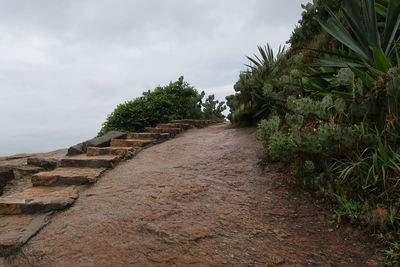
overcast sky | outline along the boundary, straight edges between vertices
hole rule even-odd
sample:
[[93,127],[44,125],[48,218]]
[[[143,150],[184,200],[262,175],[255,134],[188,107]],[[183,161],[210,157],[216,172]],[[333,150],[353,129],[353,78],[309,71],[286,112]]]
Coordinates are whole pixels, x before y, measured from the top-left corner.
[[220,99],[234,92],[232,88],[247,61],[245,56],[255,54],[258,45],[269,43],[275,48],[287,41],[301,14],[301,4],[309,1],[290,0],[70,0],[0,0],[0,155],[28,152],[43,152],[67,147],[95,136],[106,117],[120,103],[140,96],[142,92],[176,79],[181,75],[200,91],[204,90],[209,94],[214,93]]

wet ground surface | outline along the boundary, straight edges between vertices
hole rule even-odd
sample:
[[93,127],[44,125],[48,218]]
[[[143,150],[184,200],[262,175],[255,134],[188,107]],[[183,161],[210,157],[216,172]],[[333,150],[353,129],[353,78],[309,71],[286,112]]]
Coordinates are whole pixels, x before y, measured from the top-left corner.
[[[8,160],[5,160],[6,157],[0,157],[0,168],[5,166],[10,167],[19,168],[17,167],[27,166],[27,159],[29,156],[36,157],[50,158],[60,160],[67,156],[67,149],[59,149],[59,150],[48,152],[43,153],[27,154],[26,153],[27,157],[20,158]],[[23,177],[15,177],[15,179],[9,181],[5,187],[2,196],[6,196],[14,194],[14,193],[23,191],[25,189],[32,187],[31,178],[32,175],[28,175]],[[23,153],[18,155],[24,155]]]
[[197,130],[190,130],[173,139],[141,151],[137,157],[120,164],[114,169],[106,172],[96,184],[81,189],[80,197],[72,207],[55,215],[50,223],[24,246],[20,253],[4,261],[13,266],[211,266],[363,266],[381,266],[382,262],[377,249],[367,235],[349,226],[330,232],[328,211],[314,206],[308,197],[300,192],[296,193],[281,182],[283,175],[275,165],[269,165],[263,174],[257,164],[262,153],[262,146],[254,139],[254,129],[236,129],[224,130],[225,125],[220,124]]

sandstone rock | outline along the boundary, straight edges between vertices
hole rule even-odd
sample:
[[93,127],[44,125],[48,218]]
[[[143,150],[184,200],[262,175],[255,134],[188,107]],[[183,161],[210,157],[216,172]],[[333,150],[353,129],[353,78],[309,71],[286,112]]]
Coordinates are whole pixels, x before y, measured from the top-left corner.
[[103,155],[97,156],[77,155],[79,156],[68,157],[64,159],[62,159],[61,163],[61,167],[78,167],[99,168],[112,168],[120,161],[121,157],[116,155]]
[[30,214],[33,213],[42,213],[54,210],[60,210],[72,204],[78,197],[78,193],[74,186],[68,187],[36,187],[28,188],[22,191],[4,197],[0,197],[0,215]]
[[68,150],[67,154],[68,156],[72,156],[76,155],[83,154],[86,152],[85,149],[84,145],[85,144],[81,143],[70,147]]
[[54,170],[47,172],[41,172],[34,175],[31,180],[34,186],[48,186],[71,185],[78,185],[88,183],[92,183],[96,182],[97,178],[107,169],[103,168],[58,168]]
[[178,134],[182,132],[184,130],[180,128],[156,128],[146,127],[145,130],[146,132],[157,133],[168,133],[173,137]]
[[55,159],[50,158],[32,157],[27,159],[27,163],[30,165],[31,165],[43,168],[47,170],[52,170],[56,168],[59,164],[59,161]]
[[157,141],[153,139],[144,140],[138,139],[115,139],[111,141],[111,146],[118,147],[132,147],[136,148],[143,147],[145,146],[153,143]]
[[168,123],[164,124],[158,124],[156,128],[180,128],[186,130],[192,128],[193,128],[193,126],[189,124],[183,123]]
[[111,131],[109,132],[108,132],[104,135],[100,137],[94,138],[85,142],[86,147],[105,147],[110,146],[110,144],[111,140],[116,139],[122,139],[126,138],[127,134],[123,132],[115,131]]
[[207,125],[208,125],[207,121],[203,120],[197,120],[187,119],[183,119],[181,120],[173,120],[169,122],[172,123],[182,123],[189,124],[197,128],[201,128],[206,126]]
[[127,134],[123,132],[115,131],[110,131],[105,134],[105,135],[91,139],[79,144],[73,146],[68,149],[68,156],[72,156],[85,153],[87,152],[87,147],[105,147],[110,146],[110,143],[112,139],[122,139],[126,138]]
[[129,139],[156,139],[158,140],[163,139],[167,139],[171,136],[170,135],[169,133],[156,133],[147,132],[143,133],[130,133],[128,136]]
[[50,220],[50,214],[32,214],[29,215],[0,216],[0,256],[7,256],[16,253],[26,242],[46,225]]
[[20,153],[22,154],[18,154],[2,157],[0,157],[0,161],[4,161],[8,160],[7,161],[11,160],[20,159],[26,158],[38,155],[38,153],[29,154],[25,153]]
[[180,120],[172,120],[168,123],[181,123],[194,124],[196,122],[202,122],[202,120],[186,119],[182,119]]
[[15,179],[20,179],[29,178],[34,174],[39,172],[44,171],[44,168],[36,166],[28,165],[24,165],[22,166],[17,167],[14,169],[14,173]]
[[131,157],[136,153],[136,149],[132,147],[88,147],[87,152],[87,156],[109,155],[116,155],[121,156],[127,158]]
[[285,259],[282,257],[278,255],[272,255],[270,258],[271,263],[267,265],[270,266],[274,266],[281,265],[285,263]]
[[10,167],[2,166],[4,167],[0,167],[0,196],[3,192],[3,190],[4,188],[10,180],[14,179],[14,174],[13,169],[14,168]]

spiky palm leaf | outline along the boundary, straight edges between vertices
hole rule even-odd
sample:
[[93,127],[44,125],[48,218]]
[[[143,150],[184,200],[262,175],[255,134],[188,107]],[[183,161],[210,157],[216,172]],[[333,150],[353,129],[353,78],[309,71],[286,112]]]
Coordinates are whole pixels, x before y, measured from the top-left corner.
[[250,65],[246,65],[246,66],[251,68],[252,70],[254,67],[259,67],[266,64],[270,64],[276,61],[276,60],[280,55],[284,54],[286,49],[285,46],[279,46],[278,52],[276,56],[276,58],[273,51],[270,45],[268,43],[266,46],[262,47],[263,46],[258,46],[258,50],[261,56],[261,58],[254,54],[254,58],[247,56],[247,59],[251,61],[254,65],[254,66]]
[[[389,0],[384,11],[386,16],[383,33],[382,36],[378,29],[376,14],[377,10],[374,0],[361,0],[361,9],[355,0],[345,0],[345,6],[343,10],[345,20],[351,32],[348,31],[346,27],[328,7],[326,7],[331,16],[331,21],[327,23],[317,19],[322,27],[331,35],[350,49],[359,59],[358,63],[362,64],[366,67],[370,66],[382,72],[386,71],[393,55],[396,47],[396,43],[399,39],[395,40],[400,23],[400,0]],[[383,4],[377,9],[382,11]]]

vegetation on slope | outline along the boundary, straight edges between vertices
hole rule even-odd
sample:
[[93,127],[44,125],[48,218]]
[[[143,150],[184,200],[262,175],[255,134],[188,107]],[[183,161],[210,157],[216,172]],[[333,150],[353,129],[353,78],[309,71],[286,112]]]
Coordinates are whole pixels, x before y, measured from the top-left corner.
[[275,56],[269,46],[259,47],[260,56],[249,57],[250,63],[235,85],[236,94],[227,98],[227,105],[232,109],[229,118],[234,125],[258,124],[257,138],[264,144],[267,160],[288,162],[292,167],[296,182],[311,190],[324,194],[337,202],[338,206],[334,216],[338,223],[343,218],[370,228],[372,232],[384,238],[390,246],[386,252],[389,263],[398,264],[400,256],[399,244],[400,214],[400,56],[399,46],[400,0],[344,0],[339,11],[340,1],[315,1],[304,6],[303,19],[290,38],[291,50],[281,49]]

